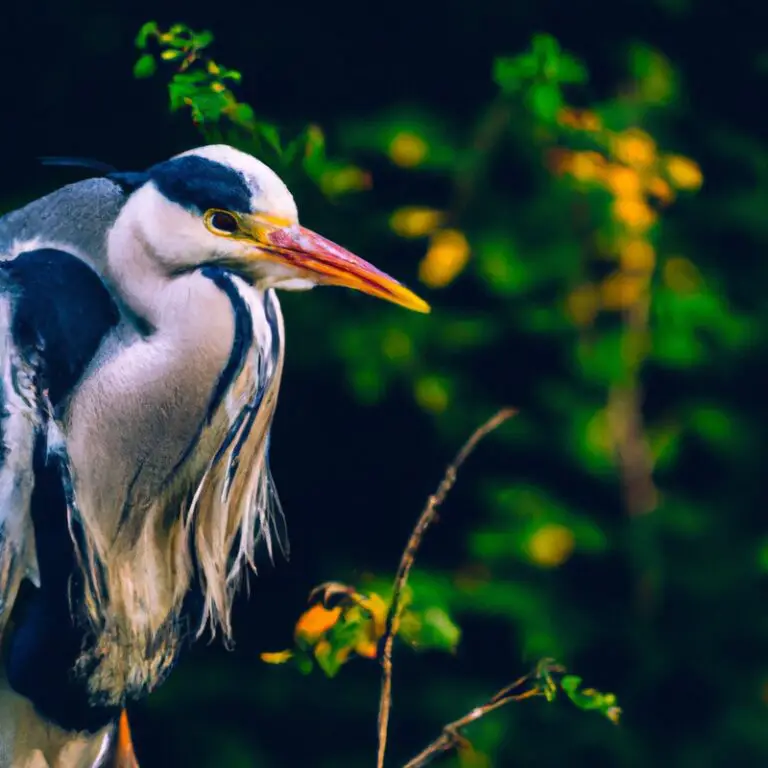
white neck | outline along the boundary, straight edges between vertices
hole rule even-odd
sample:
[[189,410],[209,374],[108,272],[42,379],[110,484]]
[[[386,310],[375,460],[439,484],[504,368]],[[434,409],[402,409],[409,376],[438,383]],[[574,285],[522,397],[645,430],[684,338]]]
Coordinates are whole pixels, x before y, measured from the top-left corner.
[[183,295],[176,287],[178,279],[184,282],[184,277],[170,277],[162,271],[148,244],[144,242],[138,225],[129,218],[120,217],[109,233],[107,252],[107,278],[119,292],[122,302],[135,314],[159,330],[179,322],[178,304]]

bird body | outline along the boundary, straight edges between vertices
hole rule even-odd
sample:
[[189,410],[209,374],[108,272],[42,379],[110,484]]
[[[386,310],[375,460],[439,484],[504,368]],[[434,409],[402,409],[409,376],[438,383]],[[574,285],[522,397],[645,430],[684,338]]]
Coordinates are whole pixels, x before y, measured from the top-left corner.
[[94,766],[114,749],[117,717],[126,702],[150,693],[168,674],[185,639],[209,628],[231,638],[231,602],[247,567],[253,567],[255,543],[287,545],[268,466],[269,433],[277,400],[284,353],[283,323],[275,288],[306,289],[317,283],[342,284],[425,312],[426,305],[395,281],[343,249],[300,226],[293,198],[275,173],[254,158],[224,145],[187,152],[140,173],[118,174],[72,184],[0,219],[0,357],[3,407],[0,424],[5,451],[0,464],[0,621],[9,689],[0,698],[0,766],[33,765],[36,753],[51,768]]

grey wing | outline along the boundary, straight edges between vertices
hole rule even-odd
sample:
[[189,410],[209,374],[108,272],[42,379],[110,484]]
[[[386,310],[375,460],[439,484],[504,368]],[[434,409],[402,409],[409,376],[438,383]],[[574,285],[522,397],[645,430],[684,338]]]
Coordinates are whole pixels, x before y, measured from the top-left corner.
[[17,590],[24,577],[39,585],[39,575],[30,507],[34,481],[34,457],[35,445],[42,423],[43,408],[37,390],[36,363],[25,355],[13,339],[12,330],[14,295],[8,283],[0,276],[0,637],[15,600]]

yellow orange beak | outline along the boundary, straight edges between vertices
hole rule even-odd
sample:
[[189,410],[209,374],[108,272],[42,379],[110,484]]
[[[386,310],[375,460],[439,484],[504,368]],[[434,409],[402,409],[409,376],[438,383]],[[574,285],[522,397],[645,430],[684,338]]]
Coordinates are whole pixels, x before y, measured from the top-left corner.
[[417,312],[430,313],[429,305],[406,287],[369,263],[333,242],[312,231],[297,224],[278,226],[271,222],[255,217],[249,217],[248,226],[250,234],[260,243],[260,248],[273,258],[306,274],[307,278],[319,284],[343,286],[389,301]]

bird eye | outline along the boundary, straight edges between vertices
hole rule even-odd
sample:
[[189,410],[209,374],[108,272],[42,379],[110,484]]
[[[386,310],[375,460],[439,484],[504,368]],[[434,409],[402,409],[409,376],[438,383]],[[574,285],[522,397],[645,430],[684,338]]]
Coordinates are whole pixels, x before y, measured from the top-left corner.
[[230,234],[237,232],[239,228],[237,220],[232,214],[221,211],[212,211],[207,217],[207,221],[209,228],[219,233]]

